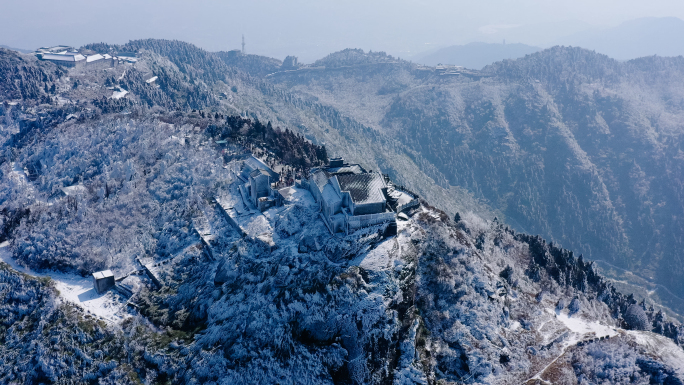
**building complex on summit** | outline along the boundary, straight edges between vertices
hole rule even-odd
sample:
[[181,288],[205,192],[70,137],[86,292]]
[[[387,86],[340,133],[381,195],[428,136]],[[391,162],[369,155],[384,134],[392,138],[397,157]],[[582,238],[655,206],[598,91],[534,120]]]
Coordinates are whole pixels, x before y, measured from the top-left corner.
[[381,223],[394,221],[395,213],[388,204],[387,195],[388,184],[386,178],[381,173],[368,172],[357,164],[346,164],[342,158],[333,158],[327,167],[315,168],[311,170],[308,186],[315,200],[319,203],[322,218],[332,232],[343,232],[348,233],[359,228]]

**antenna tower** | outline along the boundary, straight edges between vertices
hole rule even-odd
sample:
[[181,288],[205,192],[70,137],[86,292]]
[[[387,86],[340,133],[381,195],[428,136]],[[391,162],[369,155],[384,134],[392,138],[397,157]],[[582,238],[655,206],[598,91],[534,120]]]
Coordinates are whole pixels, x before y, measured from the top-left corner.
[[244,55],[246,53],[245,48],[245,42],[244,33],[242,36],[242,54]]

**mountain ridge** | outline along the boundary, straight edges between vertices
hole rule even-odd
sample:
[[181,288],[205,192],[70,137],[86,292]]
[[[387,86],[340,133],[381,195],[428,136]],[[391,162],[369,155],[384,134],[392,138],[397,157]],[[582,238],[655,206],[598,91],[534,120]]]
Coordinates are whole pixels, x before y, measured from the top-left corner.
[[515,59],[542,50],[541,48],[520,43],[499,44],[475,42],[463,45],[459,45],[442,48],[429,54],[412,58],[412,61],[423,64],[433,66],[440,64],[449,64],[462,66],[468,68],[481,69],[490,64],[506,59]]
[[[516,60],[506,60],[486,67],[482,72],[490,77],[475,81],[463,76],[447,78],[409,69],[367,72],[359,67],[356,73],[348,71],[345,78],[327,71],[312,76],[305,73],[288,73],[274,79],[285,88],[310,94],[383,132],[410,144],[411,151],[421,152],[434,167],[457,177],[446,184],[469,188],[479,198],[485,198],[492,207],[501,209],[495,180],[506,180],[489,160],[476,154],[496,154],[501,165],[523,157],[515,155],[521,145],[527,147],[522,154],[543,152],[547,146],[535,138],[542,126],[554,125],[553,142],[566,148],[567,156],[575,162],[560,166],[575,168],[582,174],[588,190],[577,193],[591,200],[592,195],[602,202],[609,202],[620,186],[612,167],[628,167],[606,163],[606,156],[615,156],[616,152],[607,152],[593,142],[597,139],[613,141],[619,139],[613,130],[629,134],[619,140],[618,149],[627,148],[638,157],[639,167],[651,162],[665,162],[659,166],[649,166],[648,172],[660,175],[661,180],[654,192],[667,199],[671,209],[681,210],[677,197],[682,186],[666,175],[676,175],[679,168],[676,119],[681,113],[681,95],[675,86],[682,83],[681,58],[644,58],[622,63],[603,55],[579,48],[556,47]],[[599,253],[596,244],[579,247],[567,235],[567,230],[536,227],[534,217],[549,217],[544,214],[536,216],[509,213],[505,217],[520,224],[520,229],[549,235],[551,230],[566,234],[560,242],[601,255],[621,255],[632,247],[639,247],[638,256],[648,250],[647,242],[624,243],[630,237],[617,236],[606,242],[587,234],[613,251]],[[445,167],[452,162],[454,148],[444,142],[461,143],[466,139],[469,144],[464,149],[479,157],[466,161],[486,167],[478,170],[482,178],[469,173],[462,177]],[[627,222],[623,219],[632,212],[621,203],[614,207],[608,203],[603,214],[595,216],[615,230],[599,232],[609,234],[625,234],[620,226],[640,221],[634,217]],[[628,105],[661,120],[657,124],[628,112]],[[617,90],[626,87],[641,96],[621,99]],[[660,277],[671,288],[679,287],[677,279]],[[511,137],[510,119],[515,119],[519,132]],[[582,117],[579,106],[595,117],[590,120]],[[630,186],[629,168],[621,172],[628,178],[622,185]],[[642,238],[643,231],[634,229],[632,237]],[[492,185],[490,198],[482,187]],[[440,134],[435,137],[429,132],[439,127]],[[642,257],[646,264],[659,258]],[[662,70],[650,71],[649,62]],[[637,181],[643,170],[631,174]],[[537,171],[527,170],[532,175],[543,170],[534,165]],[[455,168],[467,170],[471,167],[463,164]],[[561,185],[573,186],[582,179],[570,184],[561,181]],[[677,258],[671,249],[668,258]],[[583,226],[574,225],[575,233]],[[527,128],[533,121],[537,128]],[[664,269],[661,274],[672,274]],[[380,89],[395,90],[386,93]],[[655,90],[660,85],[664,91]],[[440,143],[432,141],[440,137]]]
[[[544,89],[602,77],[605,71],[593,71],[587,76],[545,76],[538,82],[523,70],[510,70],[528,83],[499,86],[499,79],[489,74],[445,75],[407,63],[377,66],[333,60],[333,70],[294,71],[274,77],[278,83],[255,76],[256,71],[228,68],[220,58],[180,42],[139,41],[137,63],[87,71],[73,70],[42,85],[42,77],[31,78],[36,90],[13,103],[1,103],[0,209],[3,238],[0,255],[5,260],[21,260],[33,269],[58,268],[68,275],[109,267],[130,282],[133,296],[105,293],[124,320],[116,323],[88,313],[56,291],[52,279],[33,277],[0,264],[0,333],[3,343],[0,377],[5,382],[54,382],[65,377],[108,384],[149,382],[247,384],[305,381],[311,383],[518,383],[590,381],[682,383],[684,328],[656,303],[619,292],[585,257],[535,235],[522,234],[495,218],[484,219],[466,208],[481,205],[471,194],[456,195],[449,179],[479,174],[479,169],[461,161],[455,176],[438,163],[458,134],[471,147],[497,154],[494,160],[481,156],[482,165],[537,156],[518,135],[505,139],[516,130],[514,118],[507,127],[490,123],[493,118],[512,116],[496,102],[503,91],[525,96],[532,88],[545,98],[518,100],[540,108],[520,110],[532,130],[549,130],[548,147],[555,140],[565,146],[540,160],[585,152],[572,137],[574,128],[556,117],[565,111]],[[262,213],[246,211],[237,173],[243,155],[251,154],[287,175],[324,162],[325,153],[359,159],[397,183],[408,181],[425,199],[396,220],[396,236],[382,225],[332,236],[319,216],[320,206],[300,184],[291,187],[288,203]],[[361,103],[384,102],[389,114],[365,120],[353,111],[357,94]],[[568,162],[577,175],[602,176],[575,157]],[[449,213],[436,208],[440,191],[449,191],[440,202],[454,202]],[[448,120],[467,107],[464,125]],[[530,59],[542,74],[548,63],[536,57]],[[583,209],[583,202],[558,209],[562,213]],[[478,181],[485,192],[498,174]],[[525,177],[533,177],[544,168],[527,167]],[[534,215],[546,215],[544,208],[528,204]],[[151,73],[157,76],[157,86],[144,81]],[[582,54],[560,48],[557,56]],[[413,132],[404,127],[422,116]],[[32,74],[39,64],[30,62],[25,72]],[[372,104],[359,112],[384,110]]]

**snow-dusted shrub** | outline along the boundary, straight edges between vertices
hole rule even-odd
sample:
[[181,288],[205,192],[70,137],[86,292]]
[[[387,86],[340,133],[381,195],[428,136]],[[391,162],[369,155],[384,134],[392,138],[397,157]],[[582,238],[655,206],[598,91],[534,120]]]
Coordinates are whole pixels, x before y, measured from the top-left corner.
[[573,354],[572,365],[579,383],[584,384],[649,384],[649,376],[642,374],[640,368],[636,364],[638,354],[625,343],[619,343],[612,341],[609,343],[593,343],[588,345],[583,349],[578,350]]
[[486,220],[472,212],[468,212],[461,217],[461,221],[470,232],[473,237],[477,237],[481,235],[489,229],[490,227]]
[[580,300],[578,298],[574,298],[568,307],[569,311],[570,314],[574,314],[578,312],[580,310],[581,304]]
[[556,311],[561,311],[567,307],[568,306],[568,302],[566,298],[560,298],[557,303],[556,306]]
[[631,304],[627,309],[624,315],[624,319],[627,324],[629,328],[636,330],[650,330],[650,325],[648,317],[642,307],[635,304]]
[[[31,203],[30,215],[22,219],[12,243],[15,256],[29,265],[38,268],[76,269],[84,273],[105,268],[126,272],[133,267],[133,257],[146,255],[164,257],[175,254],[185,247],[192,235],[190,219],[196,214],[198,197],[211,190],[219,180],[227,178],[227,171],[223,169],[223,162],[212,148],[201,146],[190,137],[184,139],[187,128],[177,127],[154,121],[117,120],[92,124],[69,124],[51,130],[40,144],[22,148],[18,158],[18,164],[37,164],[41,167],[38,178],[33,184],[19,183],[14,178],[3,178],[0,185],[0,210],[11,210],[16,200],[10,195],[23,189],[25,195],[51,201],[49,205]],[[74,193],[64,197],[63,189],[69,187]],[[3,168],[1,172],[13,175],[11,169]]]
[[682,379],[678,379],[676,374],[671,367],[647,357],[636,351],[625,341],[611,339],[610,342],[588,344],[584,349],[577,349],[573,354],[572,365],[579,383],[585,384],[682,384]]

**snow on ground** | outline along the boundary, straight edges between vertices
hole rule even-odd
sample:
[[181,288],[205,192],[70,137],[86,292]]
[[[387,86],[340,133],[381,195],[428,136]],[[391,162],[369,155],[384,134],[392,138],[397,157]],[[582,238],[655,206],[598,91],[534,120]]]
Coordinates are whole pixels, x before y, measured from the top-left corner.
[[237,222],[247,235],[251,237],[255,237],[262,234],[273,234],[273,229],[268,220],[265,216],[260,214],[244,216],[237,218]]
[[[579,341],[586,338],[586,339],[598,337],[608,336],[612,337],[618,334],[617,328],[606,326],[597,322],[584,320],[578,316],[580,315],[571,316],[564,312],[556,312],[552,309],[547,308],[546,311],[551,313],[556,314],[556,319],[562,322],[564,326],[579,337]],[[590,337],[593,332],[594,337]]]
[[[294,187],[290,187],[290,194],[288,202],[282,207],[273,207],[262,213],[258,211],[250,215],[243,215],[239,216],[235,219],[238,224],[245,232],[248,236],[253,237],[264,234],[275,234],[271,223],[275,223],[276,219],[285,208],[290,205],[297,205],[307,207],[312,207],[317,205],[310,193],[306,190]],[[221,199],[222,205],[231,200],[236,204],[233,207],[237,206],[238,200],[235,196],[231,197],[223,195]]]
[[409,246],[407,244],[410,240],[410,231],[402,231],[405,227],[409,226],[407,222],[398,221],[398,235],[387,239],[383,241],[367,253],[359,256],[350,262],[350,265],[359,266],[366,270],[376,271],[398,269],[400,270],[404,265],[404,261],[398,258],[402,254],[402,250]]
[[28,191],[30,195],[35,196],[35,190],[32,185],[27,178],[24,170],[19,163],[14,162],[10,165],[12,165],[12,170],[8,177],[15,183],[19,186],[21,186],[23,191]]
[[361,267],[366,270],[374,271],[389,270],[394,266],[394,260],[397,255],[398,257],[399,246],[396,237],[392,237],[380,243],[374,248],[367,253],[359,256],[349,264]]
[[289,202],[301,205],[302,206],[310,206],[308,207],[318,206],[310,192],[308,190],[299,188],[293,186],[289,188],[291,191],[290,193]]
[[671,339],[651,332],[643,331],[627,331],[624,333],[633,338],[635,342],[645,349],[649,353],[657,357],[660,357],[667,365],[671,366],[680,377],[684,377],[684,349],[676,345]]
[[[567,310],[561,311],[557,311],[551,308],[546,308],[547,318],[538,329],[544,336],[548,342],[555,341],[561,348],[561,353],[534,376],[527,381],[535,379],[540,380],[545,371],[550,367],[561,357],[565,354],[567,348],[573,346],[582,341],[607,336],[613,337],[619,333],[617,328],[607,326],[594,321],[589,321],[582,318],[578,314],[574,315],[569,315]],[[543,328],[548,325],[547,331]],[[566,334],[562,333],[567,328]],[[557,326],[561,326],[560,330]]]
[[119,99],[125,96],[128,92],[127,90],[123,90],[119,91],[114,91],[111,97],[113,99]]
[[[592,321],[588,321],[578,317],[570,317],[564,312],[556,313],[556,318],[560,321],[581,340],[607,336],[613,337],[617,335],[626,335],[632,337],[634,341],[651,354],[662,359],[667,364],[674,368],[678,375],[684,376],[684,349],[678,346],[670,339],[661,335],[646,331],[625,330],[620,328],[611,327]],[[566,343],[569,346],[571,342],[575,343],[571,337]],[[553,309],[545,309],[550,313],[555,313]]]
[[114,291],[110,290],[102,294],[97,294],[93,286],[91,277],[83,277],[76,275],[57,272],[43,273],[34,272],[28,268],[21,266],[13,259],[10,251],[8,242],[4,242],[0,244],[0,260],[6,263],[16,270],[29,275],[37,277],[44,277],[48,276],[55,282],[55,287],[58,291],[61,299],[79,306],[86,311],[101,318],[110,324],[118,323],[131,316],[128,312],[125,304],[125,300]]
[[[546,312],[551,319],[543,323],[539,330],[543,332],[544,326],[550,323],[556,324],[553,320],[559,321],[569,332],[562,342],[562,352],[560,356],[552,361],[543,369],[536,374],[532,379],[540,379],[543,374],[557,359],[563,355],[568,347],[576,345],[578,342],[606,336],[612,337],[621,335],[630,337],[650,354],[659,358],[674,369],[678,375],[684,376],[684,349],[676,345],[671,339],[651,332],[627,330],[609,326],[593,321],[589,321],[577,316],[569,316],[566,310],[559,312],[547,307]],[[547,339],[551,339],[553,334],[557,334],[558,329],[554,329],[551,333],[545,332]]]

